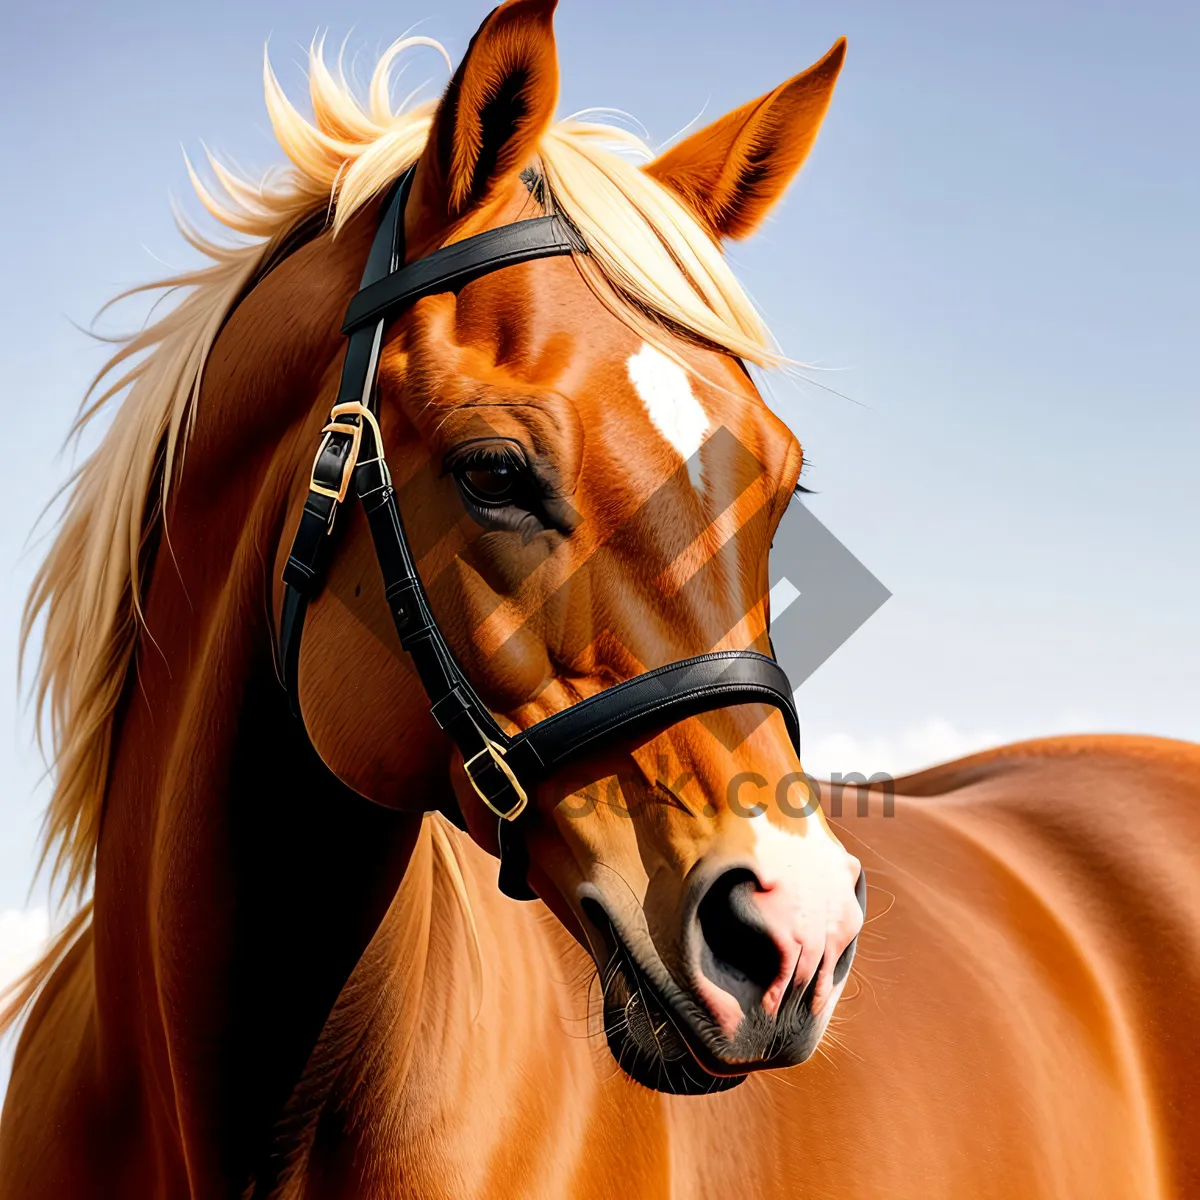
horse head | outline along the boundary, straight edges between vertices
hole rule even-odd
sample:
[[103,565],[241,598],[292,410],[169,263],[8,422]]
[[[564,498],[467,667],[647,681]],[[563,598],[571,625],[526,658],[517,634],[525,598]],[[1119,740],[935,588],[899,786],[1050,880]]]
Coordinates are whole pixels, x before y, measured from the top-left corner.
[[[580,253],[504,266],[418,300],[386,324],[374,383],[380,433],[405,530],[437,625],[466,677],[505,733],[513,734],[617,684],[680,660],[724,650],[770,652],[767,558],[774,531],[797,485],[803,454],[795,437],[764,403],[743,360],[773,361],[765,334],[722,260],[720,242],[749,235],[780,196],[812,146],[843,59],[841,42],[813,67],[636,168],[597,146],[594,127],[552,123],[559,82],[549,2],[509,0],[486,19],[435,111],[409,183],[402,230],[407,260],[547,212],[561,213],[581,239]],[[531,889],[592,954],[602,982],[605,1029],[615,1059],[637,1081],[672,1092],[706,1092],[733,1085],[754,1070],[800,1063],[815,1050],[844,984],[863,917],[861,867],[834,836],[808,790],[792,735],[777,707],[743,703],[639,728],[577,755],[534,787],[521,823]],[[311,602],[298,672],[298,700],[309,737],[329,769],[362,795],[395,809],[455,811],[483,849],[498,852],[498,824],[430,710],[422,683],[392,629],[366,520],[349,509],[340,521],[324,588]],[[276,563],[285,561],[308,481],[299,474]],[[332,380],[317,399],[314,421],[332,405]]]

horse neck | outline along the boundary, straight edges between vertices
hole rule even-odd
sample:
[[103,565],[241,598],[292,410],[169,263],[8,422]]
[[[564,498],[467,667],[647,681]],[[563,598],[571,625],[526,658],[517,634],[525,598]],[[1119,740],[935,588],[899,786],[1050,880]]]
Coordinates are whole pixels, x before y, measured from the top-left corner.
[[339,993],[394,898],[421,821],[376,807],[344,787],[323,766],[287,706],[273,662],[269,567],[291,493],[315,442],[322,400],[337,367],[338,321],[365,251],[352,230],[334,248],[324,237],[286,262],[235,309],[210,357],[184,470],[173,492],[165,540],[159,545],[143,602],[147,624],[115,733],[95,883],[97,1015],[106,1086],[142,1109],[142,1120],[178,1172],[186,1170],[192,1195],[227,1194],[246,1175],[303,1068]]
[[621,1158],[634,1140],[641,1158],[664,1159],[667,1143],[662,1098],[615,1076],[592,1004],[592,962],[567,931],[538,905],[513,903],[496,893],[496,863],[440,816],[427,817],[397,896],[331,1013],[319,1041],[275,1131],[270,1155],[251,1194],[255,1200],[295,1200],[317,1194],[366,1196],[417,1195],[568,1194],[596,1148],[587,1131],[629,1121],[637,1127],[622,1142]]

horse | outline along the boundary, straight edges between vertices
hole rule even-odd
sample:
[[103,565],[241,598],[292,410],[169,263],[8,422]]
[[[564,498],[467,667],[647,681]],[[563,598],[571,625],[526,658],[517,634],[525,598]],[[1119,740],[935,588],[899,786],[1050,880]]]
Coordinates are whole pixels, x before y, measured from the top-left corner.
[[[518,901],[497,888],[507,823],[440,722],[398,631],[363,507],[339,509],[287,692],[280,649],[289,557],[317,482],[312,448],[376,420],[379,453],[440,634],[506,738],[697,654],[770,652],[766,555],[803,464],[800,442],[765,405],[745,364],[787,365],[723,259],[722,243],[754,232],[812,149],[844,57],[843,41],[807,70],[638,166],[632,134],[554,115],[559,83],[550,0],[507,0],[484,20],[439,101],[391,107],[388,71],[416,37],[385,52],[362,101],[313,46],[310,121],[293,108],[266,64],[267,109],[291,170],[255,186],[213,161],[214,186],[192,175],[207,210],[246,240],[232,247],[185,228],[210,265],[167,282],[183,298],[119,348],[80,412],[81,424],[122,396],[100,445],[72,480],[61,528],[34,583],[24,628],[43,628],[36,700],[49,717],[56,770],[45,851],[78,909],[10,998],[4,1023],[24,1019],[0,1126],[0,1199],[498,1197],[1162,1197],[1195,1195],[1200,1169],[1192,1144],[1200,1061],[1192,1017],[1200,959],[1200,748],[1151,738],[1083,737],[1024,743],[841,796],[804,776],[784,706],[753,699],[685,715],[581,751],[522,794]],[[332,415],[347,354],[341,323],[401,177],[406,262],[551,214],[572,231],[569,251],[500,266],[418,299],[380,325],[372,409]]]

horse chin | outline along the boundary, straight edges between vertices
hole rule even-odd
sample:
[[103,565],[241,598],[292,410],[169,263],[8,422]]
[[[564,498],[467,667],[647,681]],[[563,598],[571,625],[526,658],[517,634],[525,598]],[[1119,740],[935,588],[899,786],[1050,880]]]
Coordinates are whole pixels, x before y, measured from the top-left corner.
[[[588,896],[581,907],[601,942],[603,1017],[607,1043],[616,1062],[627,1076],[647,1088],[674,1095],[707,1095],[732,1089],[753,1073],[797,1066],[812,1056],[826,1023],[811,1012],[815,977],[804,990],[788,996],[775,1018],[768,1017],[760,1008],[747,1014],[732,1041],[723,1038],[709,1017],[684,993],[678,993],[666,973],[647,970],[629,941],[599,902]],[[665,980],[666,994],[658,985]]]
[[618,1065],[634,1081],[650,1089],[673,1095],[707,1095],[731,1089],[744,1081],[747,1074],[716,1074],[702,1066],[690,1049],[672,1015],[637,968],[623,962],[610,976],[604,995],[604,1025],[609,1048]]

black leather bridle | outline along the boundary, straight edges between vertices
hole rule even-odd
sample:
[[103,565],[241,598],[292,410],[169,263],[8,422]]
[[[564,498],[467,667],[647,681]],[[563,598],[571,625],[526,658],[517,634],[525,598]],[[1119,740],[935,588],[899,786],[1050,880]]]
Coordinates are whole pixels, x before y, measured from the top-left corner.
[[500,888],[518,900],[536,898],[527,881],[528,853],[520,826],[530,818],[529,796],[536,785],[578,758],[620,738],[662,728],[701,712],[758,701],[777,707],[798,754],[799,725],[788,678],[774,659],[753,651],[718,651],[677,661],[613,686],[512,735],[503,730],[464,674],[433,615],[404,530],[377,423],[374,385],[385,326],[400,310],[426,296],[455,289],[486,273],[543,257],[588,253],[577,230],[559,216],[548,215],[480,233],[404,265],[404,211],[415,168],[411,168],[392,190],[369,254],[360,289],[350,304],[343,327],[348,342],[339,391],[313,465],[309,490],[283,577],[285,588],[279,635],[280,666],[293,710],[299,718],[298,669],[301,639],[308,602],[320,590],[331,551],[338,507],[355,495],[364,506],[383,578],[386,598],[403,650],[409,655],[426,692],[434,720],[461,751],[468,780],[482,801],[499,818]]

